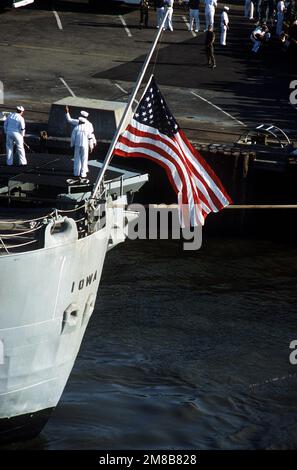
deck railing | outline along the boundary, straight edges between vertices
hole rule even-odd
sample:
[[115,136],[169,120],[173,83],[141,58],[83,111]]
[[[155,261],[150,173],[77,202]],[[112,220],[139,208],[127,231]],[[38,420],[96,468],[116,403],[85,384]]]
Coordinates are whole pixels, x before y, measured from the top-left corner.
[[59,219],[64,216],[70,217],[76,222],[78,231],[79,237],[84,236],[86,231],[85,222],[86,217],[85,210],[85,204],[83,204],[76,208],[68,210],[54,210],[37,218],[21,219],[2,219],[0,216],[0,256],[7,254],[42,248],[43,240],[42,234],[49,222],[54,220],[54,227],[59,227]]

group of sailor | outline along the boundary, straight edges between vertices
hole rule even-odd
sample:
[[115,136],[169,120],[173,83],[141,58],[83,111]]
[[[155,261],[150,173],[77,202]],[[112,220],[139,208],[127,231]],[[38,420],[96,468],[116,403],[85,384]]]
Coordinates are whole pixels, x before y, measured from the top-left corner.
[[256,0],[245,0],[244,12],[244,16],[250,20],[258,19],[258,22],[255,28],[251,33],[250,38],[253,44],[252,52],[257,53],[263,43],[268,41],[272,37],[267,24],[268,18],[273,25],[275,12],[275,16],[276,26],[275,33],[278,38],[281,38],[283,31],[283,26],[285,13],[287,5],[284,0],[280,0],[276,2],[272,1]]
[[279,36],[281,35],[284,16],[287,5],[289,2],[282,0],[245,0],[244,11],[244,15],[252,21],[255,17],[259,19],[260,23],[266,22],[269,20],[273,20],[274,16],[274,12],[276,13],[275,17],[276,21],[276,35]]
[[[88,164],[89,152],[93,150],[97,143],[95,138],[93,125],[88,119],[88,112],[82,110],[78,119],[72,119],[69,113],[68,107],[65,108],[67,122],[73,126],[71,137],[71,147],[74,147],[74,163],[73,172],[75,177],[79,177],[81,181],[87,182]],[[14,146],[16,146],[19,166],[27,165],[25,150],[26,145],[24,141],[25,131],[25,125],[24,114],[25,110],[23,106],[17,106],[15,112],[9,114],[4,124],[4,132],[6,135],[6,161],[8,166],[14,165]],[[205,6],[206,40],[205,42],[208,61],[208,65],[215,69],[215,63],[213,45],[215,37],[213,30],[214,28],[214,22],[215,10],[217,6],[217,0],[204,0]],[[174,0],[154,0],[157,16],[157,29],[161,26],[167,8],[168,14],[165,26],[166,29],[173,31],[173,23],[172,23]],[[260,22],[251,33],[250,38],[253,44],[252,52],[257,53],[264,41],[268,41],[271,36],[266,22]],[[189,9],[189,30],[198,32],[200,28],[199,12],[200,0],[183,0]],[[265,13],[262,7],[265,0],[245,0],[244,15],[252,21],[254,18],[255,7],[254,3],[257,2],[257,15],[260,21],[263,15],[268,15],[268,5]],[[227,32],[229,27],[228,6],[224,6],[220,18],[220,25],[221,29],[220,44],[226,47],[226,42]],[[276,36],[282,36],[284,15],[286,8],[286,4],[284,0],[279,0],[277,4],[276,15],[277,20],[276,31]],[[148,24],[148,18],[149,0],[142,0],[140,5],[141,17],[141,24],[144,20],[146,27]]]
[[[253,43],[252,51],[257,52],[262,44],[270,39],[271,34],[267,29],[267,23],[269,19],[272,23],[276,25],[275,35],[281,39],[284,34],[283,30],[283,26],[286,9],[288,9],[292,0],[244,0],[244,14],[250,20],[254,20],[254,14],[258,22],[250,36]],[[208,32],[210,26],[214,30],[214,21],[217,4],[217,0],[176,0],[176,3],[183,4],[185,9],[189,9],[189,31],[199,32],[200,28],[200,7],[203,1],[205,8],[205,32]],[[165,30],[173,31],[173,16],[174,0],[154,0],[157,18],[157,28],[160,28],[167,10],[168,14],[164,27]],[[224,6],[220,16],[220,44],[226,47],[227,36],[227,32],[229,28],[228,6]],[[148,27],[149,0],[141,0],[141,15],[140,24],[142,28],[144,13],[145,15],[145,26]]]
[[[172,20],[173,14],[174,0],[155,0],[154,3],[156,9],[157,21],[157,28],[160,28],[167,10],[168,14],[164,27],[165,30],[173,31],[173,24]],[[189,10],[189,31],[199,32],[200,26],[199,10],[200,4],[200,0],[188,0],[185,2]],[[209,31],[209,26],[214,29],[214,22],[215,12],[217,5],[217,0],[204,0],[205,6],[205,32]],[[228,15],[229,7],[224,5],[220,18],[220,25],[221,29],[220,44],[224,46],[226,45],[227,31],[229,27],[229,19]],[[142,0],[140,7],[141,16],[140,17],[140,25],[143,25],[144,8],[146,11],[146,26],[148,26],[148,16],[149,2],[146,0]]]
[[[92,152],[97,143],[92,123],[88,119],[89,113],[85,110],[80,111],[80,116],[76,119],[71,118],[68,106],[65,106],[65,114],[67,122],[73,126],[71,137],[71,145],[74,149],[74,156],[73,175],[79,178],[80,182],[85,183],[89,182],[87,179],[89,151]],[[25,144],[24,140],[25,132],[25,123],[24,114],[25,110],[23,106],[17,106],[15,112],[9,114],[4,123],[4,132],[6,136],[6,162],[8,166],[23,166],[27,165],[27,161],[25,151]],[[16,146],[16,151],[18,159],[18,163],[14,163],[14,146]]]

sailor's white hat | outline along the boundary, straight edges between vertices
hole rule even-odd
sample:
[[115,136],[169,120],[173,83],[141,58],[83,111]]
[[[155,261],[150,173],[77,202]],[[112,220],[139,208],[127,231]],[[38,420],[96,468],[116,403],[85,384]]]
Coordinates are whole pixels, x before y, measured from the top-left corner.
[[86,111],[82,110],[83,111],[80,111],[81,116],[85,117],[86,119],[89,115],[90,114]]
[[228,11],[231,9],[227,6],[224,6],[224,8],[227,12]]
[[16,107],[17,111],[21,112],[25,111],[24,107],[22,106],[18,106]]

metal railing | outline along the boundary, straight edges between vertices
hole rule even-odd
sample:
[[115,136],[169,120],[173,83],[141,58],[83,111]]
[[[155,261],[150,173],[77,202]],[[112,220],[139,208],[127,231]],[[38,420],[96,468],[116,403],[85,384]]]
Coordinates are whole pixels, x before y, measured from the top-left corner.
[[[119,196],[123,196],[124,192],[123,193],[124,181],[124,175],[120,175],[120,176],[114,179],[110,180],[104,180],[104,188],[103,190],[104,194],[108,193],[108,192],[112,194],[112,184],[118,181],[120,182],[119,195]],[[118,187],[114,188],[117,189],[117,188]]]
[[[54,222],[53,229],[60,228],[61,216],[71,216],[77,225],[79,236],[84,236],[87,230],[85,222],[86,220],[86,205],[85,203],[80,206],[69,210],[60,210],[56,209],[46,214],[36,218],[22,219],[9,219],[5,220],[0,218],[0,256],[4,254],[10,254],[16,252],[26,251],[30,246],[30,249],[35,249],[42,248],[42,238],[41,234],[51,220]],[[82,211],[85,213],[82,215]]]

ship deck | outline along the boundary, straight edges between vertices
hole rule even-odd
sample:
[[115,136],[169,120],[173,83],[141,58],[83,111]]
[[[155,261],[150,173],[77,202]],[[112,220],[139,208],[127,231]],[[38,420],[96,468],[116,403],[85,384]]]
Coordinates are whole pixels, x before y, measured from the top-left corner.
[[[73,178],[73,162],[71,157],[63,155],[59,155],[39,154],[35,153],[26,155],[28,164],[24,166],[15,165],[11,166],[6,166],[6,159],[5,155],[0,155],[0,192],[15,180],[21,181],[25,183],[32,183],[36,185],[43,185],[54,188],[58,188],[66,193],[71,185],[70,183]],[[95,182],[99,172],[99,166],[93,166],[91,163],[89,167],[88,179],[90,182],[88,186],[92,187]],[[125,174],[125,170],[108,169],[106,175],[107,180],[115,179]]]
[[[6,165],[5,155],[0,155],[0,199],[14,199],[31,201],[35,199],[39,202],[52,202],[56,201],[57,196],[63,195],[80,194],[85,194],[91,192],[100,170],[102,163],[94,160],[89,161],[88,183],[80,183],[78,179],[73,176],[73,159],[69,156],[63,155],[43,154],[33,153],[27,155],[28,164],[24,166],[15,165],[11,166]],[[114,182],[121,180],[125,181],[135,179],[145,175],[142,173],[128,170],[127,168],[110,166],[106,171],[105,176],[105,181]]]
[[[33,153],[27,155],[28,164],[24,166],[15,165],[7,167],[4,155],[0,155],[0,255],[35,249],[40,246],[40,239],[39,232],[44,228],[42,220],[58,212],[61,216],[69,216],[75,220],[77,224],[79,235],[84,233],[85,201],[89,199],[101,167],[103,163],[92,160],[89,163],[88,183],[82,183],[73,176],[73,162],[71,156]],[[103,199],[107,194],[114,198],[123,194],[131,195],[139,189],[148,179],[148,174],[128,170],[127,168],[110,166],[106,171],[104,181],[106,190]]]

